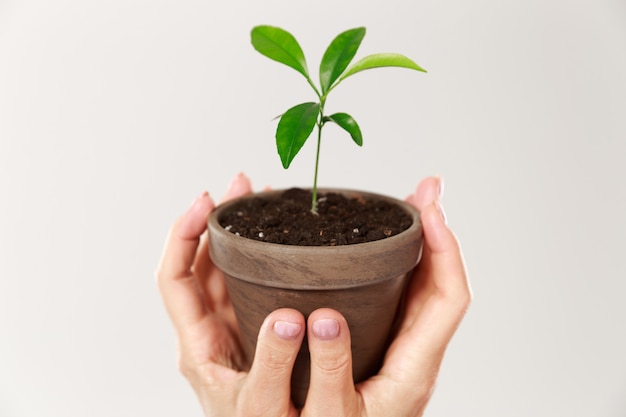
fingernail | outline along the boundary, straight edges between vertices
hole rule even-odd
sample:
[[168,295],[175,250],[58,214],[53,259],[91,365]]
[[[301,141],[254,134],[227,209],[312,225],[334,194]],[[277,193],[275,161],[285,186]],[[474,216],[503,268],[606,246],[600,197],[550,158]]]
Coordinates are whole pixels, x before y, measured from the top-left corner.
[[188,211],[193,209],[199,201],[208,196],[210,194],[206,191],[204,191],[196,197],[190,205]]
[[442,206],[439,200],[435,200],[435,202],[434,203],[445,225],[446,223],[447,225],[447,218],[444,211]]
[[314,322],[312,327],[313,333],[318,339],[325,340],[331,340],[337,337],[339,333],[339,324],[336,320],[332,319],[321,319]]
[[276,321],[274,324],[274,331],[280,339],[288,340],[292,340],[298,337],[303,327],[300,324],[283,321]]
[[198,195],[195,200],[196,201],[198,201],[208,196],[209,195],[208,191],[204,191]]
[[444,191],[444,180],[442,176],[437,176],[438,184],[438,199],[440,199],[443,197]]
[[246,177],[245,176],[242,172],[239,172],[233,179],[230,184],[228,188],[228,192],[226,192],[230,195],[234,195],[241,194],[243,193],[243,182]]

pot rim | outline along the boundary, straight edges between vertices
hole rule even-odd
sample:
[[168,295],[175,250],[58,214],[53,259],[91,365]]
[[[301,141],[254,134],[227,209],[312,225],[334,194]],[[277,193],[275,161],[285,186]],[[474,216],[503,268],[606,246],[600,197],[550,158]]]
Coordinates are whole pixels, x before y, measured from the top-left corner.
[[[249,194],[220,204],[208,217],[209,245],[213,261],[221,270],[230,275],[250,282],[284,288],[319,289],[321,279],[326,287],[337,289],[372,284],[404,274],[413,268],[421,259],[422,241],[422,228],[419,211],[408,203],[390,196],[359,190],[335,188],[318,188],[320,193],[335,192],[350,196],[360,196],[385,200],[398,205],[410,215],[413,222],[409,228],[398,234],[387,238],[369,242],[334,246],[301,246],[264,242],[236,235],[224,229],[219,223],[219,218],[222,213],[238,202],[246,199],[280,195],[285,189],[266,191]],[[262,271],[250,276],[244,271],[255,267],[252,252],[262,251],[266,259],[271,259],[282,265],[280,269],[267,272],[267,277]],[[381,258],[380,253],[387,254],[382,256],[385,262],[389,261],[389,271],[382,275],[369,273],[367,265],[354,265],[360,262],[356,259]],[[396,260],[395,251],[404,248],[409,254],[408,259]],[[353,277],[347,277],[345,271],[353,268],[357,270],[351,273],[359,276],[359,282],[355,284]],[[294,264],[294,260],[303,257],[310,259],[310,265]],[[332,258],[334,265],[326,269],[322,266]],[[234,257],[239,262],[231,262]]]

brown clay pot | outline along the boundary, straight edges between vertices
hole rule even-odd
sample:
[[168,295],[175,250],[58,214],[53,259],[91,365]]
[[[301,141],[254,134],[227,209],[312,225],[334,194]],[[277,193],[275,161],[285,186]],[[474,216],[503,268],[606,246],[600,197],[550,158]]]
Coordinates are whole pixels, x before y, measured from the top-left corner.
[[[241,334],[243,349],[249,364],[254,356],[257,337],[261,324],[269,313],[279,308],[295,308],[306,316],[318,308],[327,307],[335,309],[345,316],[350,328],[353,360],[353,377],[357,383],[377,373],[388,344],[388,340],[396,319],[407,279],[421,257],[422,230],[418,211],[406,203],[389,197],[368,193],[343,190],[321,190],[388,200],[400,205],[413,219],[412,227],[399,234],[379,241],[344,246],[295,246],[267,243],[237,236],[225,230],[219,223],[220,214],[228,210],[234,201],[218,206],[208,220],[210,254],[215,265],[224,272],[227,286],[236,314]],[[292,399],[298,408],[304,404],[309,383],[309,350],[305,339],[298,355],[292,376]],[[282,191],[269,191],[254,196],[278,197]]]

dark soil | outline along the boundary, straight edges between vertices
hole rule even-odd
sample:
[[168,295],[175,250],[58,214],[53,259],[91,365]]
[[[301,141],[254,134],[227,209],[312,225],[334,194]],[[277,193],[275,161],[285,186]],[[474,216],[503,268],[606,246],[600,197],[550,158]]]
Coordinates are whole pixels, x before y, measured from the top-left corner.
[[229,212],[224,213],[218,221],[226,230],[244,237],[261,241],[281,244],[307,246],[331,246],[362,243],[383,239],[400,233],[411,226],[413,220],[403,209],[386,201],[358,198],[349,198],[337,193],[318,194],[318,215],[311,213],[311,191],[294,188],[285,191],[279,199],[271,200],[266,198],[256,197],[235,205]]

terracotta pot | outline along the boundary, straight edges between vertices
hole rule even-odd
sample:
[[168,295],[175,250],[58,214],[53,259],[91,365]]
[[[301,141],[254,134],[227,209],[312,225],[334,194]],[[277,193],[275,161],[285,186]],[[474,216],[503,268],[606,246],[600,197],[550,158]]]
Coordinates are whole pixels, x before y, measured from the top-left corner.
[[[400,205],[413,219],[412,226],[400,234],[374,242],[337,246],[295,246],[267,243],[237,236],[225,230],[219,223],[220,214],[230,209],[235,200],[217,207],[208,220],[210,254],[215,265],[224,272],[228,289],[239,323],[243,347],[249,365],[253,358],[259,329],[267,314],[279,308],[295,308],[306,316],[318,308],[327,307],[338,310],[347,320],[351,334],[354,381],[359,382],[375,374],[379,370],[397,314],[407,279],[421,257],[422,231],[418,211],[404,202],[389,197],[368,193],[343,190],[320,190],[387,200]],[[298,408],[304,404],[309,382],[309,347],[304,339],[292,376],[292,399]],[[253,195],[277,198],[282,191],[272,191]]]

